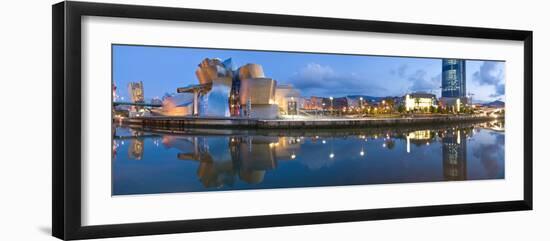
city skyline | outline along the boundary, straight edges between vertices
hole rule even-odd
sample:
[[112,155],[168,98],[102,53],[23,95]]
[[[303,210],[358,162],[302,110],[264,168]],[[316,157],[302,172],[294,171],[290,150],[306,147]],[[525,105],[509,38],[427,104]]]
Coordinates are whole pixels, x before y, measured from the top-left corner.
[[[504,97],[504,62],[445,59],[256,51],[114,45],[113,50],[113,80],[116,86],[112,106],[112,127],[113,195],[306,187],[492,179],[502,179],[504,174],[505,103],[493,101]],[[486,100],[487,104],[471,104],[473,98]]]
[[[145,98],[161,97],[166,93],[176,93],[176,88],[199,83],[194,73],[199,62],[206,57],[223,59],[232,58],[235,67],[253,62],[262,65],[266,74],[276,80],[280,84],[290,84],[300,91],[303,96],[333,96],[364,95],[381,97],[386,96],[402,96],[407,93],[416,92],[426,92],[441,96],[441,59],[402,57],[368,56],[262,51],[164,47],[113,45],[113,81],[119,88],[118,95],[128,99],[127,87],[130,82],[143,81]],[[466,60],[466,80],[467,92],[473,94],[474,101],[487,102],[504,99],[504,61],[488,61]]]

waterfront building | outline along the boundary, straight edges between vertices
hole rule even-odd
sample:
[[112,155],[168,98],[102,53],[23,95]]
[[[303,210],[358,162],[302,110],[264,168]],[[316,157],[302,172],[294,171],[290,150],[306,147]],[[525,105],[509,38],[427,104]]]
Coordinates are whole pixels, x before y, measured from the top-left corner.
[[[140,82],[130,82],[128,85],[128,89],[130,97],[131,102],[136,103],[145,103],[144,98],[143,84],[142,81],[138,81]],[[129,115],[130,117],[139,116],[143,116],[145,112],[145,108],[142,106],[130,106],[129,111]]]
[[240,92],[239,96],[241,105],[245,105],[249,98],[252,105],[261,104],[275,104],[274,98],[276,86],[276,81],[270,78],[250,78],[248,79],[242,79],[240,86]]
[[325,110],[343,110],[347,108],[348,108],[348,100],[346,97],[342,97],[332,98],[328,97],[330,98],[323,98],[322,102]]
[[442,64],[442,82],[441,89],[442,87],[441,97],[448,97],[459,98],[466,97],[466,67],[465,60],[457,59],[443,59]]
[[426,112],[430,111],[430,108],[436,106],[436,96],[433,94],[417,92],[418,93],[414,93],[408,94],[404,97],[405,106],[405,110],[408,111],[422,111]]
[[212,59],[206,58],[199,64],[195,73],[200,84],[207,84],[212,83],[213,79],[223,78],[221,77],[231,78],[233,74],[232,67],[231,58],[223,62],[217,58]]
[[269,104],[265,105],[250,105],[250,109],[248,117],[250,118],[259,119],[276,119],[278,115],[278,105],[274,104]]
[[151,114],[158,116],[186,116],[193,115],[194,107],[193,103],[194,97],[192,93],[179,93],[181,94],[172,95],[163,97],[162,104],[162,108],[155,108],[151,109]]
[[233,64],[231,58],[224,61],[216,58],[212,59],[206,58],[198,66],[196,73],[199,84],[176,89],[178,93],[190,93],[193,97],[192,111],[190,115],[197,116],[236,117],[245,117],[263,119],[275,119],[279,112],[279,108],[275,99],[275,94],[278,83],[274,80],[265,76],[261,65],[249,63],[233,71]]
[[251,118],[270,119],[275,119],[278,114],[278,106],[274,100],[277,83],[275,80],[265,77],[262,67],[256,64],[248,64],[239,68],[238,72],[239,78],[239,94],[238,94],[240,106],[248,106],[245,110],[243,115]]
[[257,64],[256,64],[249,63],[242,66],[238,69],[238,75],[241,80],[245,79],[258,78],[265,78],[264,72],[262,66]]
[[305,98],[304,101],[302,108],[302,109],[309,110],[323,110],[323,98],[321,97],[312,96],[309,98]]
[[230,100],[232,79],[228,77],[221,77],[212,80],[210,87],[207,92],[201,94],[199,100],[199,105],[198,116],[225,117],[230,117]]
[[347,96],[345,97],[349,108],[357,110],[364,106],[365,106],[365,99],[364,101],[363,97],[351,96]]
[[233,77],[233,69],[232,59],[230,58],[222,62],[220,59],[216,58],[212,59],[206,58],[199,64],[195,73],[199,82],[199,86],[191,86],[182,89],[178,89],[178,92],[186,91],[194,94],[193,115],[198,116],[210,116],[227,117],[231,116],[231,112],[230,108]]
[[275,92],[274,102],[278,105],[279,113],[283,115],[297,115],[301,106],[300,107],[299,103],[301,99],[300,97],[300,93],[298,90],[294,89],[292,85],[277,85]]

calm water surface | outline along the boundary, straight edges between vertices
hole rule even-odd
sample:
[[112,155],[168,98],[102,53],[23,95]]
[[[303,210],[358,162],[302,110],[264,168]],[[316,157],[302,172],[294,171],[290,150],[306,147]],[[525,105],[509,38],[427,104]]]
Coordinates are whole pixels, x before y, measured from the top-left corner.
[[113,126],[112,178],[112,195],[256,189],[351,185],[495,179],[504,179],[504,149],[505,135],[503,122],[493,121],[482,123],[432,127],[337,130],[278,130],[262,131],[230,130],[197,130],[189,129],[167,134],[161,131],[144,131],[122,126]]

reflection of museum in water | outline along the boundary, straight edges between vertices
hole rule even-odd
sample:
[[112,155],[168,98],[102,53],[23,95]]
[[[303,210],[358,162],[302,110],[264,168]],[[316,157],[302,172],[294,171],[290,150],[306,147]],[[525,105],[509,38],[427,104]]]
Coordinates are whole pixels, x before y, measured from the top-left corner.
[[289,137],[276,137],[258,136],[242,137],[214,136],[203,137],[199,136],[186,137],[182,136],[165,136],[162,141],[164,145],[176,148],[181,151],[177,157],[182,160],[199,162],[199,166],[197,172],[199,178],[205,187],[214,187],[227,185],[231,186],[235,181],[236,177],[248,183],[258,183],[262,182],[266,171],[277,168],[277,160],[291,160],[293,156],[293,150],[299,149],[299,145],[295,138]]
[[[326,143],[331,141],[335,138],[357,139],[357,141],[365,141],[376,138],[383,138],[384,144],[380,148],[397,151],[394,146],[396,141],[402,141],[406,146],[406,152],[411,154],[411,146],[415,145],[419,147],[432,145],[439,142],[441,146],[442,180],[450,181],[461,180],[467,180],[467,138],[475,132],[473,128],[449,128],[436,131],[424,130],[405,132],[387,131],[367,134],[363,133],[355,133],[351,135],[325,137],[327,136],[295,136],[263,135],[166,135],[162,136],[154,135],[155,143],[169,149],[177,149],[177,159],[184,161],[198,162],[197,175],[204,187],[214,187],[231,186],[238,180],[251,184],[261,183],[267,171],[276,169],[279,161],[292,161],[300,155],[306,155],[300,148],[307,140],[313,145],[318,145],[319,150],[327,147]],[[128,159],[138,160],[142,159],[144,150],[143,134],[135,131],[129,141]],[[354,155],[351,153],[335,153],[339,155]],[[362,149],[360,155],[366,155]],[[333,153],[327,158],[333,158]]]

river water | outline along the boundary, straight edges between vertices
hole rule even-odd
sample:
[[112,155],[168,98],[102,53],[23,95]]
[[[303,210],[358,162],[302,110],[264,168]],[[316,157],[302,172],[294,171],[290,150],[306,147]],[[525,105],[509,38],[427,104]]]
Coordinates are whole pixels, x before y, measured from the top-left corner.
[[504,146],[505,140],[504,123],[500,120],[480,123],[432,126],[321,130],[238,130],[186,129],[171,133],[160,130],[143,131],[123,126],[113,126],[112,179],[112,195],[143,194],[230,190],[355,185],[498,179],[504,178]]

